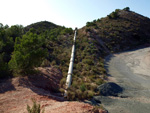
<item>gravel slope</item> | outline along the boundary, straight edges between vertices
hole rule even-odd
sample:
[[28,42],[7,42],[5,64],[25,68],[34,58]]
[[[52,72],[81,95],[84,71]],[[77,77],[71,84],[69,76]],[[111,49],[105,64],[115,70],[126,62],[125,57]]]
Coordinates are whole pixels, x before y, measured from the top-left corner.
[[109,79],[109,81],[114,82],[118,84],[124,88],[124,89],[123,93],[118,96],[120,97],[99,97],[102,103],[107,110],[111,113],[150,113],[150,48],[143,48],[145,49],[141,49],[133,51],[116,54],[109,56],[106,59],[106,69],[107,69],[110,76]]

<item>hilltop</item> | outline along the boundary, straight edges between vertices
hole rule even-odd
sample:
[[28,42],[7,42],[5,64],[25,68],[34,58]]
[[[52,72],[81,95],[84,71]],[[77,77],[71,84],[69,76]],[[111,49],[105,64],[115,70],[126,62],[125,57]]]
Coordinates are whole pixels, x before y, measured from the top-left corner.
[[26,32],[30,30],[32,28],[33,28],[39,33],[44,32],[49,29],[49,30],[52,29],[57,28],[62,26],[59,26],[53,23],[46,21],[42,21],[40,22],[34,23],[25,27],[24,30],[24,32]]
[[106,48],[110,51],[112,53],[133,49],[140,46],[140,45],[149,44],[150,40],[150,32],[149,34],[150,28],[150,19],[141,15],[126,9],[122,10],[116,9],[115,11],[108,15],[107,16],[107,17],[95,20],[92,22],[87,22],[86,26],[81,29],[81,35],[84,34],[83,36],[89,37],[94,40],[98,43],[98,44],[94,43],[99,47],[102,46],[100,42],[101,42],[102,40],[103,44],[107,47],[103,50],[107,51]]

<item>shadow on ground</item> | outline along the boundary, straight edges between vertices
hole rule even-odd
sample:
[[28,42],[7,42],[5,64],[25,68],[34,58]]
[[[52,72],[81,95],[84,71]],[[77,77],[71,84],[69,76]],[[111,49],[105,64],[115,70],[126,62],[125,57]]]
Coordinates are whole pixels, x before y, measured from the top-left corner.
[[0,93],[4,93],[8,91],[11,91],[16,90],[16,89],[12,83],[12,79],[1,79],[0,82]]
[[42,96],[47,96],[49,98],[60,101],[64,101],[64,98],[60,95],[59,90],[59,85],[60,81],[62,78],[62,73],[59,69],[51,67],[43,67],[45,68],[39,67],[41,68],[37,68],[41,71],[40,72],[34,75],[27,76],[23,77],[18,77],[7,79],[0,80],[0,93],[5,93],[5,92],[17,90],[19,88],[28,88],[32,90],[35,93]]
[[60,95],[58,94],[59,90],[59,85],[60,81],[62,78],[62,73],[59,69],[47,67],[43,68],[39,68],[40,72],[40,73],[26,77],[20,78],[19,80],[19,84],[21,84],[21,86],[29,88],[34,92],[39,95],[46,96],[50,97],[48,98],[53,98],[54,100],[63,101],[64,101],[64,98]]
[[104,67],[106,70],[108,78],[109,77],[111,76],[109,73],[108,67],[109,65],[110,60],[114,57],[116,57],[112,54],[111,54],[106,57],[105,58]]

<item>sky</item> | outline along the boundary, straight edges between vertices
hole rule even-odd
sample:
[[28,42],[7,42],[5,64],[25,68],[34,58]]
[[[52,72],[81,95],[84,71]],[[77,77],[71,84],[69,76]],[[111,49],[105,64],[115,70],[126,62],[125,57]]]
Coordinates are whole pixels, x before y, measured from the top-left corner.
[[86,25],[86,22],[105,17],[109,14],[116,9],[122,9],[126,7],[130,7],[130,10],[138,13],[142,15],[150,18],[150,0],[0,0],[0,23],[11,26],[12,25],[16,25],[16,24],[25,26],[41,21],[48,21],[62,26],[74,28],[76,27],[80,28]]

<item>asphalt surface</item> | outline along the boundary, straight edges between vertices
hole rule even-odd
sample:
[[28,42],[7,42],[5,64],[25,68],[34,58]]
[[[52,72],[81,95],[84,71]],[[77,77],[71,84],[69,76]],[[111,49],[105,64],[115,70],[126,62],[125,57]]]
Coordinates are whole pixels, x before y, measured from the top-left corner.
[[131,51],[121,53],[108,56],[105,60],[105,66],[108,72],[109,76],[109,80],[110,82],[114,82],[123,87],[124,91],[120,94],[119,93],[119,97],[99,97],[101,96],[95,97],[100,99],[103,105],[109,112],[110,113],[150,113],[150,48],[145,48],[143,49],[142,49]]

